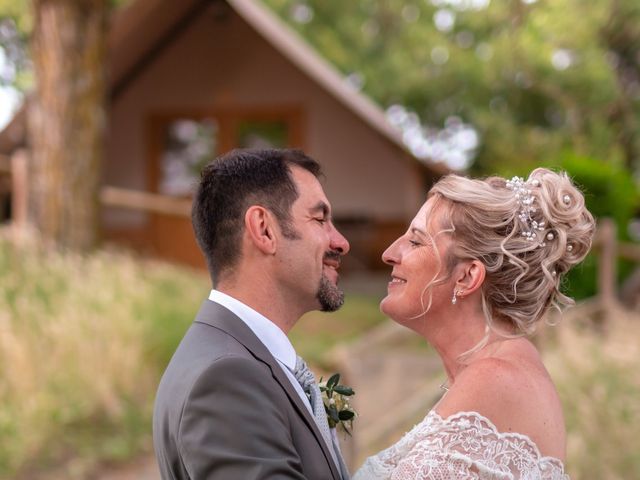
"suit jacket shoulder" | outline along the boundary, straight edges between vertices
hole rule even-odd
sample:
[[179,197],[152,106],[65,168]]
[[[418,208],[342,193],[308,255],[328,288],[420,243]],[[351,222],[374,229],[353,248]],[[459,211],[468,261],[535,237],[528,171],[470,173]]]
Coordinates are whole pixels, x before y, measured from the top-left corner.
[[339,477],[326,446],[311,416],[275,359],[247,326],[226,308],[206,300],[196,319],[181,342],[163,376],[158,390],[154,412],[154,443],[163,479],[330,479]]

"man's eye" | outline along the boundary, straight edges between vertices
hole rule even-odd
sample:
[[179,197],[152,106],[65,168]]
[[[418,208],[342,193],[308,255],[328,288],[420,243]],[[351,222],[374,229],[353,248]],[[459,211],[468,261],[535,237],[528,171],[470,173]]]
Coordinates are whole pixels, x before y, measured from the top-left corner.
[[324,218],[315,218],[315,220],[321,224],[325,224],[326,223],[326,219]]
[[410,245],[413,247],[418,247],[423,245],[420,242],[412,240],[409,240]]

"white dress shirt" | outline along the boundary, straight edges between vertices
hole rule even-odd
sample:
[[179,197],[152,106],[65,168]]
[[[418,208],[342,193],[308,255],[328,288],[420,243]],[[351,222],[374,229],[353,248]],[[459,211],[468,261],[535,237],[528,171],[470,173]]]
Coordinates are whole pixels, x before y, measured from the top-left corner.
[[270,320],[250,307],[236,299],[224,293],[214,289],[210,291],[209,300],[219,304],[231,311],[247,325],[277,361],[296,391],[313,417],[311,405],[301,386],[293,374],[296,364],[297,355],[290,341],[284,332]]

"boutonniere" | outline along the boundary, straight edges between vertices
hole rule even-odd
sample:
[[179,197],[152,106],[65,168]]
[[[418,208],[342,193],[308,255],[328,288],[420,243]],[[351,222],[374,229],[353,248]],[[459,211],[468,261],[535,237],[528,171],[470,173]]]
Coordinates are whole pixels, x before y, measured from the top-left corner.
[[321,378],[318,384],[320,389],[328,421],[330,428],[336,428],[339,424],[347,434],[351,435],[352,424],[357,415],[355,411],[351,406],[349,402],[349,397],[353,396],[356,392],[350,387],[339,384],[340,374],[336,373],[329,378],[325,383]]

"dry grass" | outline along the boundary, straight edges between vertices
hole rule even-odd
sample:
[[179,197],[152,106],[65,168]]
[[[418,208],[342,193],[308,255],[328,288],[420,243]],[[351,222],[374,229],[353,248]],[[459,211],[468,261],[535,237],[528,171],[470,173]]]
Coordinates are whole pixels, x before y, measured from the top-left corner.
[[568,449],[567,470],[573,480],[623,480],[640,478],[640,317],[620,314],[610,319],[608,323],[598,327],[587,320],[565,322],[557,327],[545,346],[545,362],[559,390],[563,402],[568,432]]
[[[87,479],[98,463],[124,459],[151,448],[150,421],[153,397],[161,373],[209,288],[206,275],[163,264],[140,261],[123,253],[101,252],[86,257],[45,252],[36,245],[14,246],[0,235],[0,478],[39,478],[39,472],[55,469],[60,473],[52,478]],[[584,321],[566,321],[543,337],[545,360],[557,384],[564,403],[569,434],[567,469],[573,480],[609,480],[640,478],[640,319],[620,316],[599,330]],[[292,339],[299,353],[322,367],[323,355],[336,342],[355,338],[383,318],[374,299],[350,296],[344,309],[331,315],[311,313],[292,331]]]
[[[122,252],[102,251],[86,256],[49,252],[29,240],[17,247],[0,230],[0,478],[29,479],[91,479],[100,464],[124,460],[152,448],[150,422],[155,391],[161,374],[210,287],[209,278],[203,273],[156,262],[143,261]],[[338,341],[352,338],[382,319],[375,301],[351,296],[347,307],[333,314],[311,313],[292,334],[292,340],[299,353],[315,364],[321,363],[327,350]]]
[[209,282],[203,275],[155,263],[137,261],[123,253],[103,252],[85,257],[47,252],[33,245],[17,248],[4,238],[0,238],[0,475],[31,477],[55,464],[68,463],[67,478],[80,478],[99,461],[118,460],[150,446],[149,420],[158,379],[172,351],[207,292]]
[[328,374],[333,367],[333,360],[330,356],[332,347],[340,343],[349,343],[384,320],[385,316],[379,311],[379,299],[347,292],[345,303],[338,311],[329,313],[314,311],[310,312],[303,316],[290,333],[289,337],[297,352],[318,371],[323,371]]

